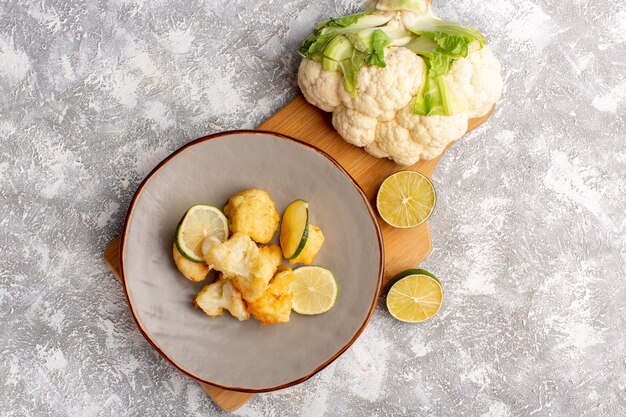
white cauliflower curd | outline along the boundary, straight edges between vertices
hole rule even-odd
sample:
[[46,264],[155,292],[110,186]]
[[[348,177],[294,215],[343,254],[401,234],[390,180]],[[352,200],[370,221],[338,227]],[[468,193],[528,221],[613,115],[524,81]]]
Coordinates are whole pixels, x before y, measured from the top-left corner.
[[225,279],[232,280],[241,293],[243,298],[247,302],[254,302],[262,295],[267,285],[274,275],[282,259],[282,250],[276,245],[263,246],[259,248],[249,236],[242,233],[236,233],[224,242],[207,239],[203,245],[202,251],[207,264],[211,268],[221,272]]
[[372,11],[321,22],[299,51],[304,58],[298,72],[298,83],[307,101],[325,111],[332,112],[332,123],[341,137],[351,144],[361,147],[375,157],[391,159],[401,165],[411,165],[421,160],[430,160],[440,155],[448,144],[461,138],[467,130],[469,119],[485,115],[499,98],[502,90],[500,65],[480,33],[473,29],[439,19],[432,14],[429,2],[422,0],[380,0]]
[[232,316],[241,321],[249,319],[249,313],[247,310],[240,291],[229,281],[224,279],[221,279],[211,284],[204,286],[197,295],[195,299],[195,305],[204,311],[208,316],[215,317],[223,314],[223,309],[228,310]]

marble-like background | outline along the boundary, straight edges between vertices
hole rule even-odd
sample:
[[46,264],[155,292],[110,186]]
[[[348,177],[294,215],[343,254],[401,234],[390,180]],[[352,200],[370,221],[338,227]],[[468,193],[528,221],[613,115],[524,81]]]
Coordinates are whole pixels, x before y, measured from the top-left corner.
[[[625,277],[626,69],[626,2],[604,0],[459,0],[434,2],[441,15],[473,25],[485,33],[503,65],[505,92],[492,120],[450,149],[433,177],[440,200],[431,222],[434,251],[424,266],[443,278],[447,298],[441,314],[425,325],[402,325],[380,307],[364,334],[346,354],[308,382],[287,390],[257,397],[235,414],[242,416],[624,416],[626,408],[626,281]],[[102,248],[120,232],[126,209],[138,184],[160,159],[194,138],[220,130],[254,127],[298,94],[294,76],[299,60],[294,51],[318,19],[359,10],[359,1],[288,1],[0,0],[0,416],[220,415],[195,382],[177,372],[155,353],[133,325],[121,288],[101,261]]]

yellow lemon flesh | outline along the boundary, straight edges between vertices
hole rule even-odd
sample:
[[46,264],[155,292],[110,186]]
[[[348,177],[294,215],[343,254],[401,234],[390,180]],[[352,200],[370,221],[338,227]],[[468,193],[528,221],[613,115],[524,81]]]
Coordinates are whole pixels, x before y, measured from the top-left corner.
[[393,284],[388,293],[386,299],[387,307],[392,316],[401,321],[414,323],[424,321],[434,316],[439,310],[441,306],[443,298],[443,289],[438,279],[426,271],[420,270],[409,270],[404,273],[399,275],[397,281]]
[[181,220],[177,228],[175,244],[180,254],[191,261],[201,263],[205,262],[202,255],[202,246],[205,240],[209,237],[213,237],[223,242],[227,239],[229,234],[228,223],[226,218],[222,211],[215,207],[206,205],[195,205],[189,208]]
[[294,295],[292,309],[299,314],[310,315],[319,314],[327,312],[334,306],[337,296],[338,291],[336,282],[332,272],[327,269],[316,266],[304,266],[294,270],[294,280],[292,288]]
[[418,226],[427,220],[433,212],[436,202],[436,194],[433,186],[430,180],[422,174],[414,171],[401,171],[390,176],[384,180],[378,192],[376,202],[379,213],[383,220],[393,227],[402,228],[408,228]]

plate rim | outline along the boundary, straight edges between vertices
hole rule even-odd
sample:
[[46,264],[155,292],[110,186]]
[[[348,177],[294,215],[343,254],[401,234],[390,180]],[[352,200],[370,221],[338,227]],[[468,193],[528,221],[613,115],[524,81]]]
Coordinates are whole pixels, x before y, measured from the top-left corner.
[[[366,194],[353,177],[330,155],[316,146],[295,138],[276,132],[265,130],[242,129],[219,132],[198,138],[182,146],[167,156],[152,169],[142,181],[138,187],[129,205],[124,222],[120,242],[120,269],[121,281],[127,303],[136,326],[142,335],[161,356],[182,373],[202,383],[225,390],[250,393],[263,393],[287,388],[306,381],[332,363],[348,349],[360,336],[368,324],[376,308],[382,287],[384,272],[384,243],[380,226],[372,206]],[[328,359],[323,362],[308,374],[289,382],[272,387],[262,388],[252,388],[228,386],[207,380],[192,373],[178,364],[163,351],[149,335],[138,318],[132,303],[125,277],[124,253],[130,220],[138,199],[144,188],[152,177],[172,159],[187,149],[210,140],[239,134],[266,135],[293,142],[313,150],[333,163],[340,172],[344,174],[358,192],[363,200],[367,209],[375,229],[380,254],[376,289],[368,312],[363,322],[349,341]]]

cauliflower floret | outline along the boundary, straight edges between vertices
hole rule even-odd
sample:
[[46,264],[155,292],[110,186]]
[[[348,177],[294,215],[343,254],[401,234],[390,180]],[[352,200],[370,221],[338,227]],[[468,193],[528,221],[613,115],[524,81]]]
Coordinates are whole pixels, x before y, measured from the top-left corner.
[[421,159],[429,160],[435,158],[441,154],[448,144],[461,138],[467,129],[467,113],[462,113],[451,116],[419,116],[412,113],[412,103],[399,112],[396,120],[379,124],[376,130],[376,140],[371,144],[365,147],[365,151],[378,158],[389,158],[399,165],[412,165]]
[[448,85],[466,99],[469,111],[468,118],[475,118],[485,115],[491,108],[501,95],[503,85],[500,73],[501,69],[500,63],[488,46],[479,47],[478,43],[472,43],[469,47],[469,53],[467,57],[456,62],[452,66],[449,73],[444,76]]
[[386,67],[382,68],[375,66],[363,66],[358,75],[358,80],[356,85],[357,93],[356,98],[342,88],[339,93],[343,103],[348,109],[354,109],[367,116],[376,118],[384,121],[393,119],[397,111],[407,105],[411,100],[418,93],[424,78],[425,65],[423,59],[411,51],[405,48],[392,48],[387,49],[385,54]]
[[419,138],[423,148],[420,159],[430,160],[440,155],[443,150],[448,144],[461,138],[467,130],[468,124],[468,117],[466,113],[461,113],[450,116],[442,116],[438,115],[428,116],[422,116],[416,115],[412,112],[413,104],[412,103],[400,111],[397,118],[398,124],[407,129],[413,138]]
[[340,106],[333,112],[332,119],[332,124],[345,141],[356,146],[362,147],[371,143],[375,137],[376,127],[379,121],[374,117],[368,116],[356,110]]
[[260,297],[279,266],[282,259],[281,249],[276,245],[265,246],[260,248],[246,235],[241,233],[235,233],[231,238],[222,243],[218,241],[213,241],[203,246],[203,250],[206,262],[211,267],[221,272],[226,279],[231,279],[241,292],[245,301],[252,302]]
[[304,59],[300,65],[298,73],[298,82],[303,94],[308,102],[321,109],[328,112],[332,112],[341,104],[341,100],[339,96],[339,91],[343,90],[342,83],[343,78],[339,72],[333,71],[324,71],[321,63],[308,59]]
[[270,241],[277,230],[280,218],[273,201],[266,191],[257,189],[250,189],[236,193],[232,196],[225,207],[224,212],[228,219],[229,229],[235,233],[244,233],[251,237],[254,241],[263,244],[267,243]]
[[377,129],[375,141],[364,149],[369,153],[380,158],[388,157],[401,165],[411,165],[421,160],[429,160],[435,158],[441,154],[448,144],[461,138],[467,129],[467,112],[451,116],[420,116],[412,113],[413,103],[398,112],[396,120],[380,123]]
[[304,247],[300,253],[296,258],[288,260],[292,264],[299,263],[303,263],[309,265],[313,263],[323,244],[325,239],[323,234],[320,228],[309,224],[308,231],[308,238]]
[[388,158],[401,165],[411,165],[419,161],[424,146],[412,137],[409,130],[398,124],[396,120],[385,122],[378,125],[376,131],[376,140],[364,148],[370,154],[378,158]]
[[273,269],[272,276],[277,268],[281,263],[283,258],[281,247],[275,244],[270,245],[259,246],[259,253],[264,257],[267,262]]
[[280,267],[278,271],[268,285],[266,290],[259,299],[248,305],[249,312],[258,320],[265,324],[284,323],[289,321],[292,307],[293,296],[292,285],[294,278],[293,271],[287,267]]
[[203,310],[208,315],[212,317],[222,315],[223,309],[227,309],[231,314],[239,320],[246,320],[250,317],[240,291],[236,289],[230,281],[221,278],[214,283],[204,286],[197,295],[195,299],[196,306]]
[[193,262],[187,259],[181,255],[174,243],[173,248],[173,258],[176,266],[180,273],[186,278],[194,282],[199,282],[204,280],[208,274],[210,268],[206,264],[202,263]]
[[202,249],[205,260],[209,267],[223,273],[227,278],[233,275],[242,275],[247,276],[251,274],[250,270],[253,263],[259,253],[259,249],[247,234],[240,233],[235,233],[230,238],[223,242],[216,239],[207,239],[203,245]]

